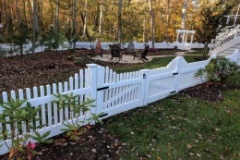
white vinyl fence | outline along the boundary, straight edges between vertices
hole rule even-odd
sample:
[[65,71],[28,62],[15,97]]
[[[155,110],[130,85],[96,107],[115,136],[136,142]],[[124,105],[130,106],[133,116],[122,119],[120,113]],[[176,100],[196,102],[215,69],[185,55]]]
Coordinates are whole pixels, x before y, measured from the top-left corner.
[[[19,54],[19,52],[20,50],[18,45],[12,45],[12,46],[8,44],[0,44],[0,52],[2,51],[9,52],[8,57],[10,54],[10,52],[11,50],[13,55]],[[155,42],[155,48],[158,49],[173,49],[178,45],[177,42]],[[97,41],[91,42],[87,42],[79,41],[77,42],[76,43],[76,49],[91,49],[96,47],[96,45]],[[32,52],[32,44],[30,43],[23,45],[23,54],[31,54]],[[101,42],[101,45],[102,49],[107,50],[109,49],[109,45],[116,43],[118,42]],[[144,49],[144,43],[134,41],[134,48],[137,49]],[[42,52],[43,52],[49,47],[45,46],[39,46],[35,48],[35,53]],[[70,48],[70,44],[67,42],[65,42],[63,46],[61,46],[55,50],[67,50]],[[192,44],[192,48],[195,49],[193,48],[197,49],[204,48],[204,46],[202,43],[198,43],[196,42]],[[126,43],[122,45],[122,48],[126,48],[128,47],[128,43]],[[152,46],[152,42],[150,41],[146,43],[151,47]],[[0,54],[1,56],[1,52]]]
[[[118,74],[108,67],[102,67],[95,64],[89,64],[86,69],[82,69],[72,77],[69,78],[69,82],[54,84],[45,86],[35,87],[31,89],[28,88],[24,90],[20,89],[16,92],[12,90],[9,96],[6,92],[2,92],[2,100],[8,102],[9,97],[16,99],[27,99],[30,104],[34,107],[41,107],[40,113],[37,115],[41,118],[40,122],[34,122],[45,126],[37,131],[44,134],[47,131],[52,131],[48,138],[61,134],[64,131],[60,130],[66,127],[62,123],[67,120],[71,123],[69,115],[69,108],[66,107],[58,111],[56,104],[51,102],[56,98],[52,95],[59,93],[64,94],[73,93],[74,95],[78,95],[78,99],[79,103],[85,102],[87,98],[95,100],[93,105],[97,106],[91,109],[91,112],[96,114],[104,112],[104,116],[101,118],[106,118],[129,110],[134,108],[146,106],[148,104],[159,100],[176,93],[186,88],[194,86],[204,82],[200,77],[195,77],[195,73],[201,68],[204,68],[208,63],[210,59],[215,57],[217,55],[212,55],[208,60],[197,62],[187,63],[183,57],[179,56],[174,59],[165,67],[153,69],[145,69],[138,71]],[[237,62],[240,66],[240,54],[237,49],[232,55],[228,57],[231,60]],[[8,149],[4,141],[0,141],[0,146],[3,145],[0,151],[0,155],[8,152]],[[79,113],[79,120],[90,117],[90,113]],[[18,130],[11,131],[11,126],[7,123],[5,126],[8,131],[18,133]],[[27,133],[26,125],[22,124],[22,132]],[[7,140],[7,145],[11,144],[11,140]],[[4,110],[0,105],[0,113]],[[0,128],[2,128],[4,124],[0,124]]]

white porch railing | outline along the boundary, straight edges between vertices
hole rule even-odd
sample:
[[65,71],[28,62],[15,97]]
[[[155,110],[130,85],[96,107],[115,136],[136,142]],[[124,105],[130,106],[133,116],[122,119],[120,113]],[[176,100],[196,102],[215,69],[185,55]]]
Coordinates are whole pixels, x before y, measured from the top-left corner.
[[[84,102],[88,98],[96,100],[93,105],[97,106],[91,109],[91,113],[99,114],[100,113],[105,112],[103,119],[137,107],[142,107],[176,93],[186,88],[199,84],[203,82],[199,77],[195,77],[195,73],[201,68],[204,68],[208,63],[210,59],[215,57],[217,55],[212,55],[208,60],[197,62],[187,63],[183,57],[179,56],[174,59],[165,67],[153,69],[145,69],[138,71],[118,74],[108,67],[102,67],[95,64],[89,64],[86,69],[82,69],[72,77],[70,77],[68,82],[61,83],[44,86],[36,87],[32,89],[28,88],[24,90],[20,89],[17,91],[11,91],[10,95],[6,92],[2,92],[2,101],[7,102],[9,97],[16,99],[27,99],[30,104],[34,107],[40,106],[41,109],[38,115],[41,119],[39,124],[45,126],[38,130],[38,132],[43,133],[51,131],[49,138],[62,133],[62,129],[66,127],[61,123],[66,120],[70,122],[70,117],[68,117],[69,108],[66,108],[58,110],[56,104],[52,103],[55,98],[53,94],[61,93],[62,94],[73,93],[74,95],[78,95],[78,102]],[[2,140],[0,142],[0,146],[3,145],[0,151],[0,155],[7,153],[9,151],[6,145],[10,145],[11,141],[7,139],[6,144]],[[240,54],[237,49],[232,55],[228,57],[232,61],[236,61],[240,66]],[[79,119],[87,118],[89,115],[85,113],[79,113]],[[11,126],[6,123],[6,128],[11,134]],[[22,128],[23,135],[26,132],[26,127],[23,123]],[[4,111],[0,105],[0,113]],[[18,132],[17,129],[12,132]],[[0,124],[1,128],[4,124]]]
[[219,53],[239,43],[240,35],[240,25],[237,25],[239,26],[229,28],[224,31],[223,33],[219,33],[219,35],[214,39],[212,39],[211,44],[211,49],[210,54],[213,53]]

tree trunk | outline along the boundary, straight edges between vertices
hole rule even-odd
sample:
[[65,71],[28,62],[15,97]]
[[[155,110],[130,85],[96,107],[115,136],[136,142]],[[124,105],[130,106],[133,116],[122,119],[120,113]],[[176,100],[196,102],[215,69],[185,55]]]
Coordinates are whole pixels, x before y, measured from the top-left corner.
[[27,1],[23,0],[23,19],[25,24],[28,24],[27,19],[26,6],[26,2]]
[[[91,37],[87,27],[86,28],[86,34],[87,40],[91,41],[93,38]],[[81,11],[80,14],[80,15],[83,22],[84,24],[84,15]]]
[[206,41],[204,44],[203,57],[201,58],[205,59],[209,51],[208,47],[208,43]]
[[85,4],[84,15],[84,26],[83,31],[82,40],[84,40],[86,35],[87,25],[87,12],[88,4],[88,0],[85,0]]
[[99,39],[101,39],[103,31],[102,30],[103,15],[103,1],[100,1],[99,4]]
[[121,49],[121,44],[122,38],[121,40],[122,32],[122,18],[121,20],[122,16],[122,0],[119,0],[118,9],[118,44]]
[[59,30],[59,0],[56,0],[56,4],[55,15],[55,23],[54,28],[55,32],[58,32]]
[[153,4],[153,0],[150,0],[149,2],[150,14],[150,18],[151,30],[151,34],[152,48],[155,48],[155,28],[154,15]]
[[77,2],[76,1],[78,0],[74,0],[73,3],[73,27],[72,25],[73,31],[72,36],[73,44],[73,48],[75,51],[76,45],[77,34],[76,29],[77,23],[76,23],[77,9],[76,8]]
[[16,16],[16,23],[18,26],[21,22],[22,18],[20,12],[18,1],[19,0],[15,0],[15,6],[16,14],[15,12]]
[[167,13],[166,26],[166,40],[168,43],[169,39],[169,31],[170,17],[170,12],[171,14],[170,7],[170,0],[167,0]]
[[36,0],[32,0],[31,2],[33,3],[31,3],[32,7],[32,21],[33,31],[32,35],[33,33],[32,38],[32,54],[36,53],[35,52],[36,42],[36,34],[39,30],[38,20],[37,11]]
[[186,25],[185,27],[186,16],[186,12],[188,3],[188,0],[184,0],[182,10],[181,24],[181,28],[184,29],[185,29]]
[[147,42],[146,41],[145,35],[146,33],[146,15],[144,13],[143,26],[143,43]]

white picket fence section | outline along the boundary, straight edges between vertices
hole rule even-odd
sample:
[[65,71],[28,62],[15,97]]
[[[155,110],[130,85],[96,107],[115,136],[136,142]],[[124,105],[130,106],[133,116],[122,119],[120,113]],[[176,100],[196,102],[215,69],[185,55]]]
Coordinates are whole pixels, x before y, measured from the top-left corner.
[[[195,73],[201,68],[204,68],[208,63],[210,59],[216,57],[216,55],[212,55],[208,60],[197,62],[187,63],[183,57],[179,56],[174,59],[165,67],[153,69],[145,69],[138,71],[119,74],[107,67],[99,66],[95,64],[89,64],[86,69],[82,69],[72,77],[69,78],[69,82],[54,84],[45,86],[35,87],[32,89],[27,88],[26,90],[19,89],[17,92],[13,91],[9,94],[6,92],[2,92],[2,100],[7,103],[10,96],[14,99],[26,99],[34,107],[41,107],[40,113],[37,116],[41,118],[41,122],[30,122],[33,124],[45,126],[37,131],[43,133],[51,130],[51,134],[47,137],[49,138],[60,134],[64,131],[60,130],[66,127],[62,123],[66,121],[73,123],[68,115],[72,114],[68,107],[58,110],[56,104],[51,102],[56,98],[52,95],[57,93],[66,94],[73,93],[74,95],[78,95],[78,103],[86,102],[87,98],[95,100],[94,105],[97,107],[93,107],[89,113],[78,113],[78,119],[82,120],[90,117],[90,113],[98,114],[103,112],[105,118],[127,111],[134,108],[146,106],[148,104],[159,100],[176,93],[184,89],[205,82],[199,77],[195,77]],[[9,150],[7,146],[11,144],[11,140],[6,140],[6,144],[4,141],[0,141],[0,146],[3,145],[0,151],[0,155],[7,153]],[[237,49],[232,55],[228,57],[231,61],[236,61],[240,66],[240,54]],[[18,133],[17,129],[11,131],[11,126],[7,124],[0,124],[0,129],[4,126],[8,129],[9,133],[13,132]],[[28,133],[33,131],[26,128],[26,124],[22,124],[22,134]],[[0,105],[0,113],[4,111]]]

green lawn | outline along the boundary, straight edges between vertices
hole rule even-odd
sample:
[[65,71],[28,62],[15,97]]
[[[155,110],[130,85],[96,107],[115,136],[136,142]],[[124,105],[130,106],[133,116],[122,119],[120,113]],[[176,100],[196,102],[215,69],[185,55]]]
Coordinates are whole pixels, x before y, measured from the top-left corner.
[[[116,67],[114,68],[113,66],[114,71],[115,71],[119,73],[133,71],[137,71],[141,69],[153,69],[155,68],[167,66],[176,56],[171,56],[167,57],[163,57],[155,58],[151,61],[145,63],[130,65],[127,67]],[[184,57],[187,62],[189,63],[197,61],[200,61],[202,56],[200,55],[196,55],[194,56],[186,56]]]
[[161,159],[165,160],[180,159],[188,160],[199,159],[209,160],[218,159],[230,159],[235,160],[240,159],[240,111],[239,100],[240,90],[230,91],[224,93],[225,100],[223,102],[213,103],[201,101],[197,99],[178,96],[170,97],[140,109],[136,109],[126,113],[118,115],[108,120],[106,124],[109,131],[113,134],[118,136],[121,142],[125,144],[122,154],[121,154],[124,160],[136,160],[141,157],[149,159]]
[[[106,128],[108,129],[111,134],[116,135],[123,144],[123,147],[121,153],[122,160],[137,160],[141,159],[154,160],[219,160],[223,159],[230,160],[240,160],[240,105],[239,100],[240,90],[223,91],[224,100],[220,102],[208,102],[194,98],[186,97],[177,94],[144,107],[132,110],[115,116],[105,121]],[[234,77],[230,79],[229,83],[240,83],[240,73]]]

